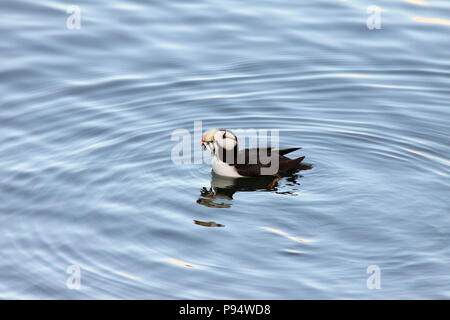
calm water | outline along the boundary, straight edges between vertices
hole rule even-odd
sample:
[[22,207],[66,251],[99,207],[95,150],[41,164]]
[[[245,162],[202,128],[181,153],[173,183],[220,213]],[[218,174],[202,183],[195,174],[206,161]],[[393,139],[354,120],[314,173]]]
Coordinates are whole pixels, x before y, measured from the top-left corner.
[[[181,1],[47,1],[3,0],[0,5],[1,58],[0,168],[0,298],[26,299],[135,298],[191,299],[242,298],[302,299],[361,298],[450,298],[449,136],[450,132],[450,4],[447,0],[405,1],[260,1],[252,3],[226,0]],[[212,174],[208,164],[175,165],[170,158],[175,142],[170,139],[175,128],[193,131],[194,120],[203,121],[203,131],[218,127],[233,129],[280,129],[280,147],[303,146],[295,155],[305,155],[315,168],[280,180],[274,189],[266,190],[255,181],[236,185]],[[75,3],[81,8],[81,30],[66,28],[67,7]],[[69,265],[81,267],[81,290],[70,290],[66,284]],[[381,290],[369,290],[366,285],[370,264],[381,268]],[[381,7],[381,29],[367,29],[368,5]]]

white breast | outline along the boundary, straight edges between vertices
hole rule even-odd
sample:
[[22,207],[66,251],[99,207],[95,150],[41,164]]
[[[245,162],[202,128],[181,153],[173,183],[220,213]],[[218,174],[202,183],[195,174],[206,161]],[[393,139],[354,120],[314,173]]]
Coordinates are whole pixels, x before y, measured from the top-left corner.
[[242,177],[233,166],[231,166],[223,162],[219,159],[217,157],[213,157],[212,161],[212,167],[214,172],[219,175],[229,177]]

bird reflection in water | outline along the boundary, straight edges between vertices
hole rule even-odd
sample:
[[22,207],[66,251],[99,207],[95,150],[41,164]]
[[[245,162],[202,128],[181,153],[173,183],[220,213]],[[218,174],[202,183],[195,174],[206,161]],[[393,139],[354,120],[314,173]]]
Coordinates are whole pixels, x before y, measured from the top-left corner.
[[233,200],[233,195],[237,192],[249,192],[253,191],[266,192],[274,192],[278,194],[291,195],[297,195],[296,190],[296,187],[289,191],[278,191],[280,177],[281,178],[286,178],[286,186],[294,187],[297,185],[301,185],[296,181],[301,176],[294,172],[284,175],[283,177],[263,176],[252,178],[233,178],[220,176],[212,172],[211,186],[202,188],[199,199],[197,201],[198,204],[213,208],[231,208],[231,200]]

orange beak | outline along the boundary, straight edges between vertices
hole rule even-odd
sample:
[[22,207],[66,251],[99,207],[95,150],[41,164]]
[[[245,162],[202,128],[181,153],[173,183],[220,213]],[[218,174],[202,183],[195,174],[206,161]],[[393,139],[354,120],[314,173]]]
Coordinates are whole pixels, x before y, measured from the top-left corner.
[[203,147],[204,145],[207,133],[202,137],[201,144]]

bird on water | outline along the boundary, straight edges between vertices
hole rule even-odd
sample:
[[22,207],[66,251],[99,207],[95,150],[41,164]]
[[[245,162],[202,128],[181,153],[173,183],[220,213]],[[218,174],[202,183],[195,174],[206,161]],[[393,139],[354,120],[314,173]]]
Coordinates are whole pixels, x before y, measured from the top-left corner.
[[300,147],[296,147],[276,150],[271,148],[255,148],[239,150],[237,137],[231,130],[225,129],[213,129],[205,134],[201,141],[202,146],[210,151],[213,157],[211,164],[214,172],[219,175],[233,178],[267,176],[276,176],[274,183],[280,179],[281,175],[291,171],[312,169],[312,165],[303,163],[304,156],[292,159],[285,155],[300,149]]

